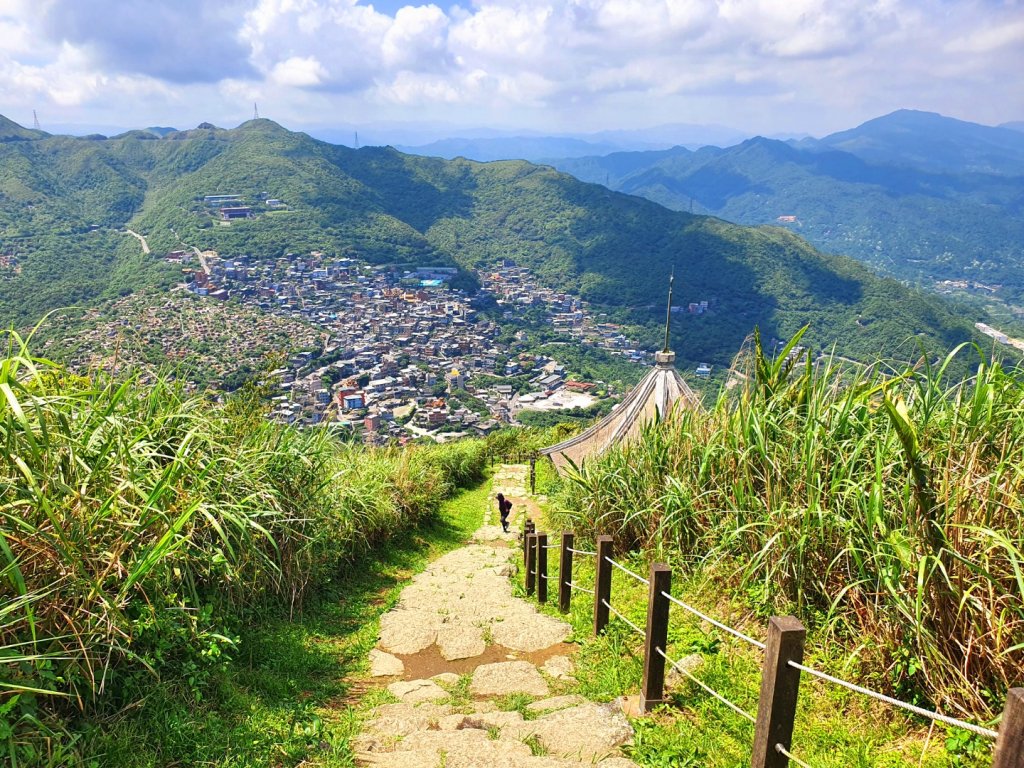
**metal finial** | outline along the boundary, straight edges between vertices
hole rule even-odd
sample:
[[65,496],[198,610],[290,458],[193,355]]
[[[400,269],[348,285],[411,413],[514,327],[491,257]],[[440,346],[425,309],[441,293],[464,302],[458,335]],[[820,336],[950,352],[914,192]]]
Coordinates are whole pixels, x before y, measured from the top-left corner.
[[662,351],[666,353],[670,351],[670,328],[672,301],[673,294],[674,272],[674,266],[670,275],[666,318],[665,337],[663,350]]

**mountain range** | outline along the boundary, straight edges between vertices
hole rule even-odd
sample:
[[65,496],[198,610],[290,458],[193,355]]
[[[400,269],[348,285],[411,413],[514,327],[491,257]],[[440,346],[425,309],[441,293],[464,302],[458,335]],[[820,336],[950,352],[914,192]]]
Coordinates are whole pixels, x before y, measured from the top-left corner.
[[903,110],[823,138],[784,142],[757,137],[728,148],[707,147],[694,151],[679,147],[658,152],[634,152],[552,160],[552,165],[577,177],[647,198],[674,209],[704,213],[751,225],[772,224],[788,227],[826,251],[853,256],[888,274],[927,286],[946,280],[980,282],[1014,304],[1024,304],[1024,133],[963,122],[935,114]]
[[[544,284],[579,293],[607,317],[634,326],[650,346],[656,345],[664,311],[666,276],[674,269],[681,303],[708,301],[709,311],[701,316],[683,313],[674,326],[674,344],[683,359],[726,364],[756,324],[767,336],[785,337],[810,322],[810,341],[861,359],[918,353],[911,337],[936,353],[974,336],[972,318],[947,302],[880,277],[851,259],[821,254],[793,233],[777,228],[749,228],[711,217],[674,211],[647,200],[583,182],[552,168],[519,161],[485,163],[411,156],[390,148],[351,149],[321,142],[263,119],[226,130],[207,125],[160,135],[138,130],[111,139],[54,137],[27,132],[6,120],[0,131],[0,253],[6,260],[0,275],[0,317],[6,323],[31,324],[47,310],[71,304],[88,305],[147,286],[172,284],[176,276],[158,257],[143,255],[124,227],[146,236],[155,254],[186,246],[265,258],[315,249],[384,264],[446,264],[465,269],[460,284],[471,291],[475,280],[467,270],[508,259],[532,269]],[[202,199],[213,194],[238,194],[250,201],[281,200],[286,207],[232,223],[215,223]]]
[[544,162],[553,157],[567,158],[607,154],[622,151],[650,151],[680,146],[691,148],[742,141],[749,136],[736,130],[721,126],[674,123],[643,129],[620,130],[562,136],[524,135],[445,137],[424,145],[397,145],[399,150],[412,154],[453,159],[460,157],[481,161],[520,159],[536,162]]

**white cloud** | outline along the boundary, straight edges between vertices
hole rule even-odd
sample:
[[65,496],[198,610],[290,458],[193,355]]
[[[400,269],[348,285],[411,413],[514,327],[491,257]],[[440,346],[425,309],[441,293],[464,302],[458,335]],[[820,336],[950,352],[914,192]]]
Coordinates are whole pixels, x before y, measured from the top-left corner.
[[670,120],[750,124],[763,129],[839,127],[903,106],[931,109],[983,121],[1024,117],[1024,84],[1006,74],[1024,69],[1024,22],[1018,4],[975,0],[607,0],[478,0],[462,6],[407,5],[385,14],[365,0],[176,0],[126,5],[108,0],[0,0],[0,97],[22,107],[42,101],[83,110],[115,104],[119,95],[131,93],[144,104],[164,104],[168,113],[190,104],[207,115],[234,114],[232,102],[268,101],[282,120],[333,110],[343,102],[348,110],[418,119],[425,114],[479,120],[495,115],[529,116],[532,121],[571,112],[573,124]]
[[275,84],[302,88],[315,86],[321,84],[328,76],[328,72],[314,56],[300,57],[295,56],[277,63],[270,72],[270,78]]
[[435,4],[419,7],[407,6],[397,12],[394,21],[384,34],[381,44],[383,65],[399,70],[414,69],[435,69],[442,66],[446,57],[448,17]]
[[945,50],[950,53],[968,53],[983,54],[994,53],[1008,46],[1024,46],[1024,18],[1014,22],[989,26],[970,32],[968,35],[954,39],[945,46]]

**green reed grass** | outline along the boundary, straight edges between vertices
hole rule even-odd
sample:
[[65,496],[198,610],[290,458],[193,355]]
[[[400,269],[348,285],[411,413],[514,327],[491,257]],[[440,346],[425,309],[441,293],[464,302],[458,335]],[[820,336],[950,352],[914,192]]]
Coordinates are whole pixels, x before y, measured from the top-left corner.
[[[647,426],[640,438],[584,465],[561,488],[569,524],[582,531],[613,534],[626,546],[712,573],[744,597],[760,614],[791,611],[817,628],[816,635],[844,645],[870,682],[905,697],[988,720],[1000,712],[1007,687],[1020,684],[1024,658],[1024,403],[1019,370],[1009,371],[970,348],[960,348],[937,366],[922,365],[895,371],[856,367],[833,359],[813,366],[807,357],[798,360],[768,359],[757,344],[745,364],[747,379],[737,391],[723,393],[708,410],[676,413],[671,419]],[[950,383],[945,375],[954,356],[977,354],[977,370],[969,379]]]
[[139,380],[76,376],[48,361],[33,358],[24,339],[9,332],[7,353],[0,361],[0,675],[0,751],[10,762],[39,760],[44,726],[131,706],[157,679],[182,681],[197,695],[234,650],[236,629],[272,607],[295,611],[309,592],[332,578],[341,563],[431,514],[453,490],[483,476],[484,443],[471,441],[443,446],[372,450],[345,446],[320,429],[301,431],[265,422],[256,403],[222,407],[163,376],[144,386]]

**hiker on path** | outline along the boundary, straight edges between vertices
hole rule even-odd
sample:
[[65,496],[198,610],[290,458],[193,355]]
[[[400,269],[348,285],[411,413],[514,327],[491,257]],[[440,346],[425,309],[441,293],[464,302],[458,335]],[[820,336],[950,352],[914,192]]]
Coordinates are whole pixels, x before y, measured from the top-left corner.
[[498,493],[497,498],[500,518],[502,526],[504,532],[509,532],[508,518],[512,505],[511,501],[506,500],[502,493]]

